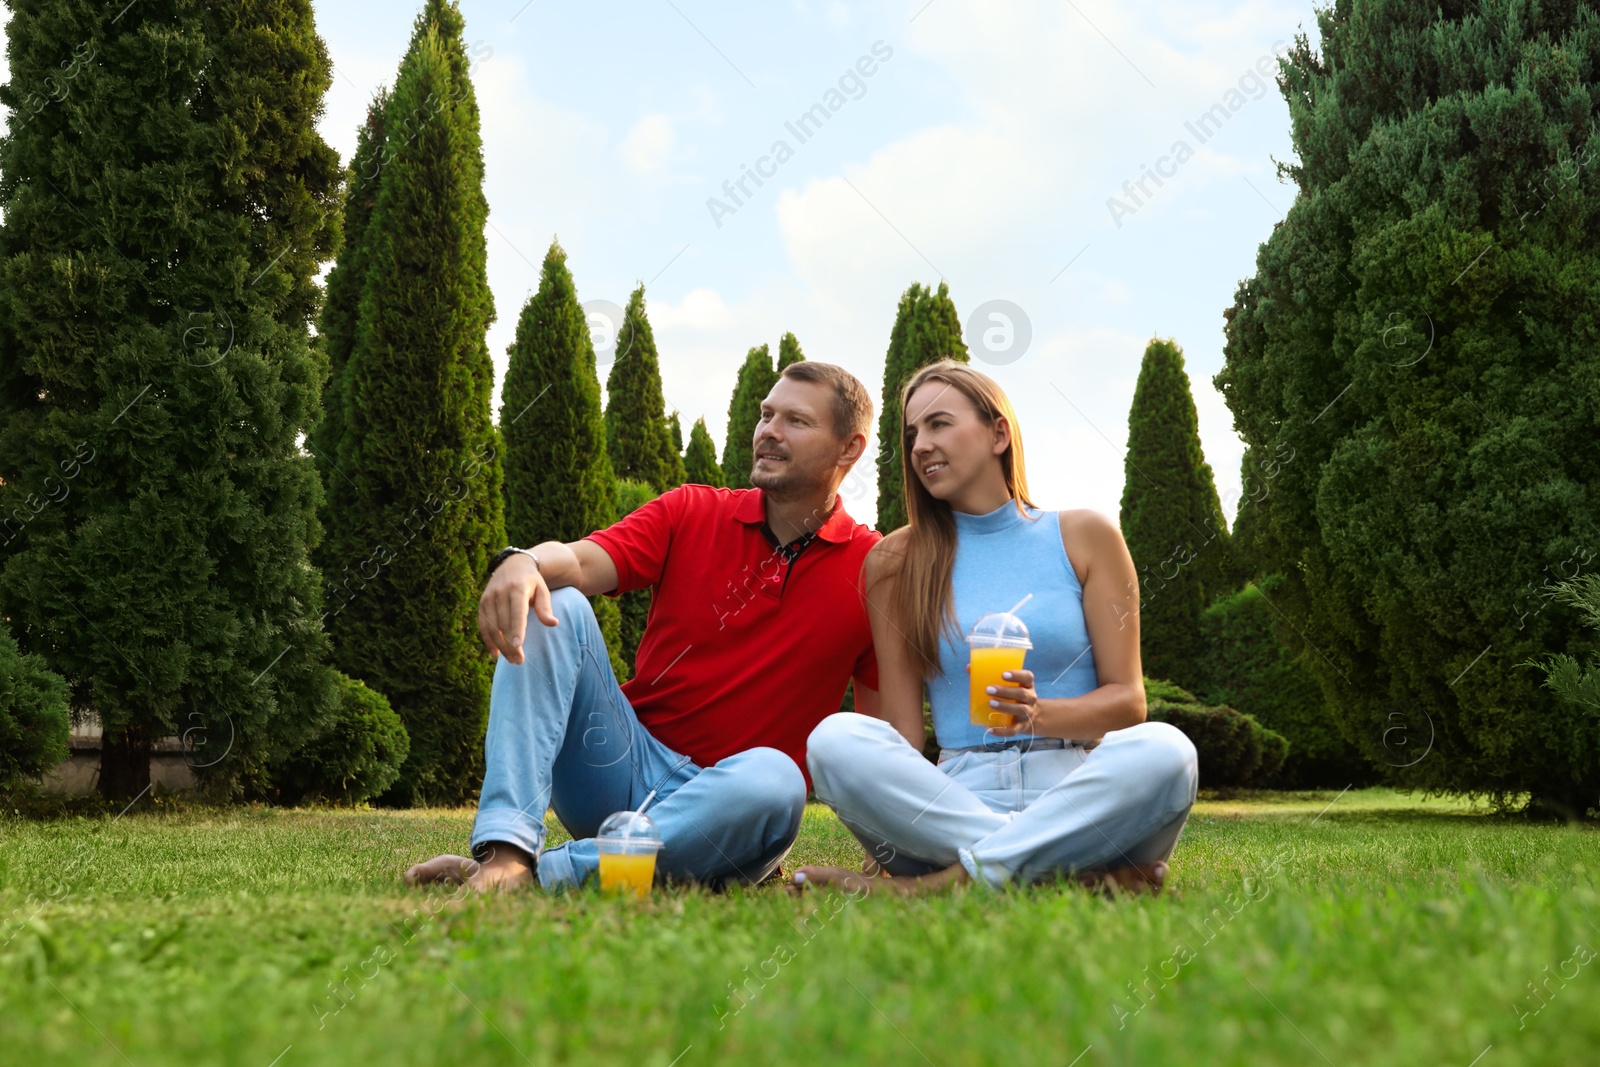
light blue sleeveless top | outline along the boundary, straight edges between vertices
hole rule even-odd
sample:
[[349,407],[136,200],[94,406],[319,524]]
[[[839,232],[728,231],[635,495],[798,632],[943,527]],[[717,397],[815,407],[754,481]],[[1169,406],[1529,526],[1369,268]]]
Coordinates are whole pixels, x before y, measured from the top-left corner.
[[1024,665],[1034,673],[1036,690],[1041,699],[1079,696],[1098,688],[1099,683],[1084,616],[1082,587],[1063,547],[1058,513],[1030,509],[1026,519],[1010,500],[985,516],[953,512],[958,537],[952,577],[954,612],[961,638],[954,640],[946,633],[940,642],[940,673],[927,681],[934,728],[941,748],[964,748],[1001,740],[969,721],[968,646],[963,638],[980,615],[1007,610],[1031,592],[1034,597],[1018,612],[1033,643]]

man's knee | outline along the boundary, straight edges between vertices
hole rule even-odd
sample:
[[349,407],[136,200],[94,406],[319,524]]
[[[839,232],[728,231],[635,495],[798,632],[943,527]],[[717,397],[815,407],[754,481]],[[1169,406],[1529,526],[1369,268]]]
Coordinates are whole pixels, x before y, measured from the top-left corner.
[[776,748],[758,747],[736,754],[719,764],[739,771],[732,780],[733,787],[725,801],[737,810],[749,812],[752,816],[768,820],[776,827],[786,827],[789,833],[796,832],[804,811],[807,790],[804,777],[793,760]]
[[[592,619],[594,615],[592,606],[588,598],[576,587],[567,586],[550,590],[552,612],[563,625],[571,621],[579,621],[586,617]],[[529,624],[542,625],[530,612]]]

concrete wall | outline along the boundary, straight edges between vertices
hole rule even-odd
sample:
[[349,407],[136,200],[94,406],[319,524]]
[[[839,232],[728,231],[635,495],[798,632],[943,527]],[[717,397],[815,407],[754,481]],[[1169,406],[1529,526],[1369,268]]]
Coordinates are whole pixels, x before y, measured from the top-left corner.
[[[96,721],[73,727],[68,743],[69,755],[54,771],[43,776],[40,786],[47,791],[78,795],[88,794],[96,791],[101,753],[101,728]],[[170,793],[192,789],[197,785],[190,761],[196,757],[185,751],[180,738],[174,737],[157,741],[153,746],[151,762],[152,785]]]

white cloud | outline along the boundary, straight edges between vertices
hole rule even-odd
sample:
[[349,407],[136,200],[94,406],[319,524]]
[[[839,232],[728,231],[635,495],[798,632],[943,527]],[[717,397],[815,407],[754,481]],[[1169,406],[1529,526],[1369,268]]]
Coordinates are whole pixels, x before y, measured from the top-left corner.
[[[491,202],[490,275],[500,305],[490,347],[501,362],[522,297],[537,283],[536,264],[554,233],[566,247],[581,299],[625,300],[633,284],[647,279],[666,396],[688,422],[703,414],[721,450],[728,399],[746,349],[794,330],[809,357],[846,365],[878,396],[885,348],[899,295],[911,281],[947,280],[963,316],[987,299],[1010,299],[1024,308],[1035,330],[1031,351],[1011,366],[982,365],[1010,392],[1024,422],[1036,498],[1045,507],[1093,507],[1115,516],[1121,496],[1127,416],[1144,346],[1151,335],[1174,336],[1185,349],[1207,454],[1224,497],[1237,480],[1240,445],[1210,377],[1221,364],[1221,314],[1274,216],[1240,180],[1246,176],[1283,211],[1293,191],[1272,183],[1268,152],[1288,158],[1285,107],[1275,87],[1240,110],[1202,147],[1184,127],[1309,16],[1301,0],[1161,0],[1154,6],[941,0],[851,8],[828,0],[772,10],[765,26],[717,27],[716,44],[749,73],[756,42],[783,36],[790,49],[756,80],[789,94],[753,106],[743,82],[700,51],[652,67],[641,40],[606,46],[603,59],[632,78],[559,74],[539,51],[559,17],[530,12],[509,33],[481,24],[495,53],[476,70]],[[853,38],[887,40],[896,54],[822,141],[804,146],[725,229],[713,230],[703,211],[704,192],[682,196],[687,181],[713,188],[766,146],[810,87],[811,71],[833,72]],[[330,41],[342,73],[363,84],[358,94],[340,78],[329,104],[339,129],[324,128],[347,155],[372,83],[392,77],[398,51],[354,40]],[[1182,138],[1198,151],[1118,230],[1104,202]],[[846,502],[859,519],[871,520],[871,491]]]
[[619,146],[618,153],[632,172],[642,176],[653,176],[663,171],[670,158],[676,140],[672,120],[663,114],[656,113],[643,116],[629,131]]
[[[940,0],[912,25],[909,43],[895,42],[897,61],[934,63],[958,102],[952,118],[883,140],[857,161],[783,189],[769,202],[814,332],[840,338],[858,375],[878,374],[896,300],[909,281],[947,279],[963,316],[986,299],[1007,298],[1022,305],[1035,326],[1034,348],[1019,364],[998,368],[977,364],[1007,385],[1027,429],[1043,506],[1094,506],[1114,515],[1121,496],[1127,415],[1144,346],[1153,333],[1174,334],[1186,348],[1207,456],[1223,492],[1236,483],[1241,447],[1222,399],[1209,382],[1221,358],[1220,312],[1241,270],[1196,262],[1190,282],[1207,285],[1218,303],[1199,331],[1166,309],[1172,297],[1151,275],[1147,258],[1180,239],[1214,247],[1211,227],[1238,214],[1226,206],[1233,195],[1254,197],[1239,179],[1268,173],[1258,130],[1284,110],[1276,89],[1243,108],[1203,147],[1183,127],[1200,101],[1218,101],[1274,42],[1293,36],[1287,4],[1258,2],[1245,9],[1172,10],[1165,25],[1134,9],[1082,5],[1082,14],[1052,5],[985,5],[976,0]],[[1113,227],[1104,200],[1182,137],[1198,150],[1139,212],[1140,235]],[[1050,281],[1087,242],[1092,266]],[[1260,232],[1238,242],[1249,256],[1271,222],[1261,222]],[[1257,183],[1270,198],[1287,192]]]
[[727,304],[714,288],[696,288],[688,293],[676,306],[664,300],[649,299],[647,309],[653,331],[679,330],[708,331],[725,331],[735,326],[735,320]]

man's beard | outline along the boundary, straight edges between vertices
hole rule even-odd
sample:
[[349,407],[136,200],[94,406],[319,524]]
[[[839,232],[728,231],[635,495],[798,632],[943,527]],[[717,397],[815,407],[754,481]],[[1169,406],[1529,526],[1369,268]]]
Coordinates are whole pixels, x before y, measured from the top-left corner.
[[798,467],[792,457],[780,464],[782,469],[774,471],[761,471],[754,459],[748,483],[770,495],[781,496],[799,495],[825,488],[826,482],[823,473]]

